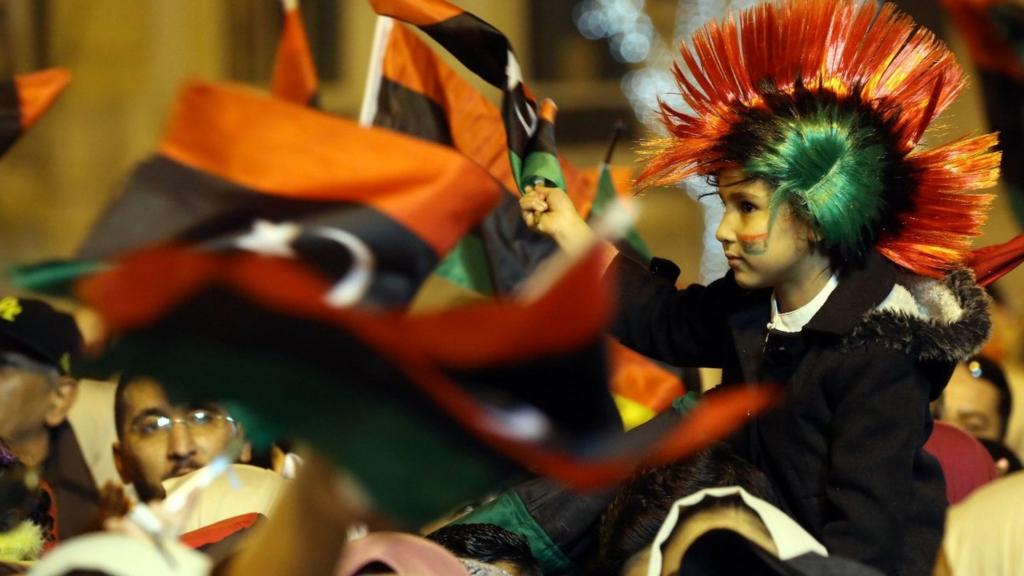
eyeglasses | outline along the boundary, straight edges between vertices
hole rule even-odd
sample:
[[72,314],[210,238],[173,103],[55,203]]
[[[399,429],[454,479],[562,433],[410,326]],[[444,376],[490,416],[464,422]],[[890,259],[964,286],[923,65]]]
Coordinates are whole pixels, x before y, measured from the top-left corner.
[[237,429],[236,421],[230,416],[214,409],[203,408],[191,410],[182,417],[173,417],[161,414],[151,414],[145,415],[133,421],[131,428],[132,432],[145,439],[154,438],[168,435],[175,423],[181,423],[188,429],[190,433],[202,435],[218,430],[228,424],[234,433]]

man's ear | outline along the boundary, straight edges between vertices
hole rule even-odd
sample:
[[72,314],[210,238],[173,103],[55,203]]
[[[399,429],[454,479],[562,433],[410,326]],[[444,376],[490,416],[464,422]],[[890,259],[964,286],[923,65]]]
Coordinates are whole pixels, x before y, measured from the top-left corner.
[[68,413],[73,404],[77,396],[78,384],[76,380],[67,376],[62,376],[57,378],[57,382],[49,394],[49,403],[44,418],[45,422],[48,427],[57,427],[65,421]]
[[252,448],[250,442],[245,442],[240,455],[238,461],[242,463],[250,463],[252,459]]
[[132,485],[134,480],[128,470],[124,460],[123,448],[120,441],[115,441],[112,445],[113,462],[123,484],[127,486]]

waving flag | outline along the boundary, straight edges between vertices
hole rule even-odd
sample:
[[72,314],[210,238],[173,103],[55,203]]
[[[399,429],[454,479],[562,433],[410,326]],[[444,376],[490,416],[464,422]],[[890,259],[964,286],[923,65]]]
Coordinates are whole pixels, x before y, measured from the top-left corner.
[[[429,46],[403,25],[391,23],[385,30],[386,38],[382,41],[373,104],[365,121],[420,138],[452,146],[485,168],[501,182],[511,194],[483,223],[478,233],[466,238],[437,270],[445,278],[465,288],[481,293],[510,293],[542,261],[556,250],[552,239],[528,229],[523,223],[513,191],[518,189],[507,144],[498,137],[505,131],[500,111],[437,56]],[[556,157],[566,190],[580,214],[586,217],[599,214],[618,201],[607,160],[597,171],[582,171],[561,157]],[[651,255],[635,231],[631,231],[621,248],[646,261]],[[545,121],[538,139],[544,149],[554,149],[550,123]],[[551,158],[545,151],[533,158]]]
[[[486,294],[509,294],[557,249],[552,239],[526,228],[513,192],[517,186],[509,159],[507,143],[499,137],[505,131],[500,111],[488,100],[440,59],[432,49],[401,23],[389,26],[380,56],[378,84],[372,123],[427,140],[452,146],[485,168],[504,184],[509,193],[473,234],[466,237],[442,262],[437,271],[439,275],[465,288]],[[612,391],[627,429],[635,427],[668,407],[674,398],[685,393],[678,377],[649,360],[611,342],[613,364]],[[609,165],[611,146],[608,155],[597,171],[581,171],[563,158],[559,159],[566,182],[566,189],[580,213],[586,217],[599,216],[615,206],[618,200]],[[651,257],[635,230],[631,230],[619,247],[645,262]]]
[[28,74],[18,75],[11,79],[0,82],[0,157],[10,148],[20,135],[30,128],[46,111],[61,93],[70,81],[70,72],[63,68],[51,68]]
[[474,233],[464,238],[442,262],[437,271],[440,276],[465,288],[484,294],[509,294],[524,280],[538,264],[556,251],[556,246],[550,238],[527,228],[520,214],[516,182],[507,144],[502,137],[505,129],[499,110],[439,58],[434,51],[402,24],[394,24],[389,30],[380,61],[380,72],[372,116],[366,119],[374,125],[384,127],[426,140],[453,147],[483,167],[503,184],[508,193]]
[[[599,167],[597,189],[590,212],[589,217],[599,217],[607,211],[618,205],[621,201],[614,182],[611,169],[611,161],[618,139],[624,131],[622,124],[616,127],[612,141],[609,145],[603,161]],[[649,262],[652,255],[649,249],[636,230],[631,228],[618,247],[621,252],[625,252],[638,262],[645,263]]]
[[575,266],[548,292],[532,302],[493,301],[437,314],[415,316],[328,307],[318,298],[326,284],[294,262],[245,254],[223,255],[164,249],[135,255],[116,269],[81,284],[80,295],[119,336],[99,364],[155,377],[179,398],[227,401],[249,430],[300,437],[314,444],[359,478],[382,510],[412,525],[515,480],[514,471],[530,470],[583,490],[618,482],[638,465],[676,459],[729,432],[746,419],[747,410],[763,409],[773,395],[762,388],[741,389],[723,399],[707,399],[688,420],[668,428],[653,427],[645,433],[622,436],[609,398],[602,344],[613,301],[600,279],[600,258],[590,258]]
[[539,107],[523,84],[520,66],[506,37],[491,25],[444,0],[370,0],[371,5],[379,15],[391,17],[418,27],[438,42],[470,70],[489,83],[503,91],[502,110],[512,172],[517,188],[521,190],[539,180],[544,180],[561,188],[565,186],[554,147],[553,130],[553,102]]
[[195,83],[183,89],[157,156],[143,163],[83,243],[78,255],[84,260],[104,260],[149,246],[174,241],[216,249],[245,249],[272,255],[300,258],[338,282],[330,297],[339,305],[359,303],[387,306],[406,304],[444,253],[490,212],[502,197],[500,185],[480,167],[450,149],[382,130],[361,128],[350,122],[237,87]]
[[282,32],[276,54],[271,90],[275,96],[298,104],[316,104],[318,89],[318,79],[299,7],[299,0],[282,0],[284,12]]

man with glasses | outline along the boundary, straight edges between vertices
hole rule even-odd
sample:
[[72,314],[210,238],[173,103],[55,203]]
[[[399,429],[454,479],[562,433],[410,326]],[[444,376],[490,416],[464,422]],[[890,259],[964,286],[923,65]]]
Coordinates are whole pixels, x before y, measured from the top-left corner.
[[51,499],[51,510],[54,522],[47,535],[50,540],[65,539],[86,531],[95,520],[99,496],[78,439],[66,419],[77,393],[77,383],[69,374],[70,358],[81,349],[82,338],[74,319],[41,301],[11,296],[0,296],[0,437],[23,465],[37,472],[47,497]]
[[[140,501],[146,502],[165,497],[162,481],[187,474],[208,464],[242,433],[233,418],[215,404],[179,405],[171,404],[162,386],[152,379],[123,376],[119,381],[115,397],[115,418],[118,440],[113,447],[115,464],[124,483],[134,485]],[[241,457],[242,462],[249,460],[249,449],[247,445]]]

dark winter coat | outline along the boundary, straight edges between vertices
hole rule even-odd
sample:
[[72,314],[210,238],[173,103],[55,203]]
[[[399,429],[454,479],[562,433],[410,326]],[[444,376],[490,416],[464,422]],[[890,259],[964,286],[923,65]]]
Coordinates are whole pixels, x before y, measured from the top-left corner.
[[738,452],[769,475],[791,515],[834,554],[857,560],[891,574],[930,574],[941,538],[946,504],[942,472],[936,460],[922,450],[933,426],[927,403],[941,393],[956,363],[976,351],[987,337],[990,325],[986,296],[967,271],[954,272],[942,281],[914,276],[873,253],[862,268],[846,271],[824,305],[799,334],[768,332],[771,290],[748,291],[739,287],[731,274],[709,285],[676,290],[672,281],[620,256],[611,270],[619,274],[622,306],[612,331],[623,343],[647,355],[675,365],[722,367],[724,387],[772,380],[784,385],[785,400],[778,408],[752,421],[730,440]]

